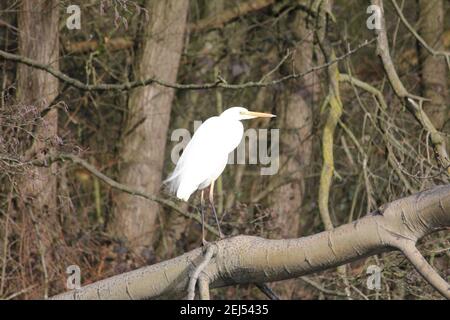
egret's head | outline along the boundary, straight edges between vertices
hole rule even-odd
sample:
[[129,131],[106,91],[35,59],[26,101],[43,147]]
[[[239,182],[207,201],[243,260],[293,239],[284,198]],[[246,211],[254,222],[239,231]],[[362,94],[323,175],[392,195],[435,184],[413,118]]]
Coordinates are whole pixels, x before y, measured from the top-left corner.
[[236,120],[243,120],[256,118],[261,117],[269,118],[276,117],[275,115],[267,113],[255,112],[250,111],[243,107],[231,107],[223,112],[220,116],[225,117]]

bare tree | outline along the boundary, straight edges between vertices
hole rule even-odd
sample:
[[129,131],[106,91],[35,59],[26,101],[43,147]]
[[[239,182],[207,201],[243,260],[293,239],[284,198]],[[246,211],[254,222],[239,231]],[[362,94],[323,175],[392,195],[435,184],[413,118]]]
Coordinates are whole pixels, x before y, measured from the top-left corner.
[[[123,135],[122,145],[120,153],[120,181],[126,184],[142,187],[146,192],[153,194],[158,192],[161,186],[164,155],[172,102],[174,93],[173,89],[156,86],[149,86],[132,90],[130,95],[127,122]],[[171,82],[175,82],[182,49],[188,5],[188,0],[172,1],[147,1],[147,9],[150,14],[150,21],[145,23],[144,33],[140,55],[136,67],[136,79],[155,77]],[[138,248],[152,243],[159,208],[158,204],[141,199],[138,200],[128,194],[118,194],[115,200],[114,221],[113,228],[115,232],[129,241],[131,247]]]

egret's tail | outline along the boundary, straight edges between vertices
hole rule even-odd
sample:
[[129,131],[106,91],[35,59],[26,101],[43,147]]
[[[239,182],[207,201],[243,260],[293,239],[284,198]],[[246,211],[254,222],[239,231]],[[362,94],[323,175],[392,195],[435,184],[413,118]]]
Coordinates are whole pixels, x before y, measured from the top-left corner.
[[176,193],[177,198],[181,199],[185,201],[189,201],[188,200],[191,195],[197,188],[196,186],[193,186],[188,183],[184,182],[185,183],[181,182],[178,187]]
[[167,185],[169,192],[174,194],[176,193],[180,183],[180,178],[178,174],[172,174],[165,180],[163,182],[164,185]]
[[173,174],[169,176],[166,180],[163,181],[163,184],[167,185],[168,188],[171,193],[175,194],[177,198],[187,201],[192,193],[196,190],[195,186],[192,186],[185,182],[187,181],[182,182],[183,178],[182,180],[181,174],[174,172]]

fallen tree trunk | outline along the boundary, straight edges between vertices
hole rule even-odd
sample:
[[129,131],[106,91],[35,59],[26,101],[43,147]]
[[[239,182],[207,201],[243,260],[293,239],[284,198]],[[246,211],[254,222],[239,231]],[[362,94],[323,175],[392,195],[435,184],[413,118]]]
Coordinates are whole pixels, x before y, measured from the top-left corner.
[[201,297],[209,297],[206,293],[209,289],[238,284],[270,282],[293,278],[331,268],[378,253],[394,250],[401,250],[422,276],[445,297],[450,299],[450,286],[425,260],[415,246],[418,240],[428,234],[450,228],[450,185],[436,187],[384,205],[374,212],[356,221],[325,232],[297,239],[271,240],[249,236],[239,236],[219,241],[210,245],[205,255],[201,247],[176,258],[96,282],[79,289],[57,295],[52,299],[122,299],[179,298],[187,295],[188,288],[195,288],[189,280],[194,277],[198,278]]

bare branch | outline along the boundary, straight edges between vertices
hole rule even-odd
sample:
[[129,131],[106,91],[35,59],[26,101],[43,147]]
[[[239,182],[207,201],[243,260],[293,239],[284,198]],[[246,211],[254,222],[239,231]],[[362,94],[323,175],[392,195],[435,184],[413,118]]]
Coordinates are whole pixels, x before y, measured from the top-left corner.
[[199,277],[201,272],[204,270],[209,263],[214,254],[215,250],[215,248],[214,244],[208,244],[206,252],[203,261],[196,267],[191,277],[190,278],[188,289],[188,293],[187,300],[194,300],[195,296],[195,288]]
[[399,246],[399,248],[415,268],[424,279],[445,297],[450,300],[450,286],[433,268],[422,255],[416,247],[414,242],[407,241],[403,241]]
[[345,293],[327,289],[322,286],[309,278],[305,276],[299,278],[301,279],[301,280],[318,290],[326,294],[344,297],[348,297],[349,296]]
[[213,29],[222,28],[226,24],[240,17],[252,12],[260,10],[267,7],[275,2],[275,0],[251,0],[239,4],[210,17],[208,17],[190,25],[189,27],[189,31],[194,32]]
[[268,82],[252,81],[240,84],[230,84],[222,79],[218,79],[214,82],[199,84],[186,84],[170,83],[159,79],[151,78],[133,81],[128,83],[114,84],[86,84],[46,65],[25,57],[0,50],[0,57],[12,61],[24,64],[37,69],[43,70],[51,74],[60,80],[78,89],[88,91],[123,91],[130,90],[135,88],[154,84],[166,87],[183,90],[203,90],[219,88],[238,90],[250,88],[274,86],[283,82],[301,78],[308,74],[318,71],[345,59],[362,48],[367,46],[375,41],[375,38],[364,42],[355,48],[340,56],[322,65],[313,67],[307,71],[297,74],[291,74]]
[[109,51],[114,51],[118,50],[127,49],[133,47],[134,43],[131,38],[121,37],[110,39],[106,38],[104,43],[101,43],[97,40],[89,40],[78,42],[67,42],[64,46],[65,50],[71,54],[78,53],[90,52],[96,50],[100,45],[104,45],[105,48]]
[[257,283],[254,285],[270,299],[273,300],[280,300],[280,299],[276,294],[267,284],[263,283]]
[[[216,249],[215,258],[210,261],[202,272],[210,281],[208,287],[215,288],[238,284],[269,282],[295,278],[331,268],[378,253],[398,249],[398,238],[414,242],[430,233],[450,227],[450,185],[433,188],[392,202],[381,207],[377,211],[351,223],[340,226],[334,229],[299,239],[271,240],[249,236],[239,236],[215,242]],[[57,295],[53,299],[129,299],[130,295],[137,299],[173,297],[185,296],[189,283],[192,264],[199,265],[205,260],[202,248],[198,248],[179,257],[87,285],[78,290]]]
[[403,23],[407,28],[422,45],[431,55],[435,56],[439,56],[444,57],[446,61],[449,69],[450,71],[450,52],[440,51],[435,50],[428,44],[426,42],[409,23],[406,19],[398,5],[395,0],[391,0],[392,3],[398,15]]
[[210,300],[210,294],[209,283],[209,279],[205,276],[200,275],[199,280],[198,278],[199,296],[200,300]]
[[[339,80],[339,72],[337,66],[333,66],[328,69],[328,79],[329,77],[328,91],[329,101],[328,99],[329,110],[326,122],[323,129],[322,140],[322,154],[323,162],[321,172],[318,199],[320,216],[326,230],[330,230],[334,227],[329,210],[329,198],[332,181],[335,172],[334,163],[334,153],[333,149],[334,145],[334,134],[336,126],[343,112],[343,105],[340,97]],[[332,50],[331,54],[334,58],[334,51]]]
[[[201,224],[201,220],[199,216],[190,213],[183,210],[172,201],[171,200],[148,194],[143,191],[134,188],[120,183],[112,179],[99,171],[92,165],[83,159],[74,155],[68,154],[61,154],[57,155],[51,156],[43,160],[34,160],[30,163],[37,166],[47,166],[53,162],[68,160],[83,167],[92,174],[113,188],[127,193],[133,195],[141,197],[151,201],[154,201],[164,206],[172,209],[187,218],[192,219]],[[205,222],[205,228],[212,233],[216,235],[219,235],[216,229]]]

